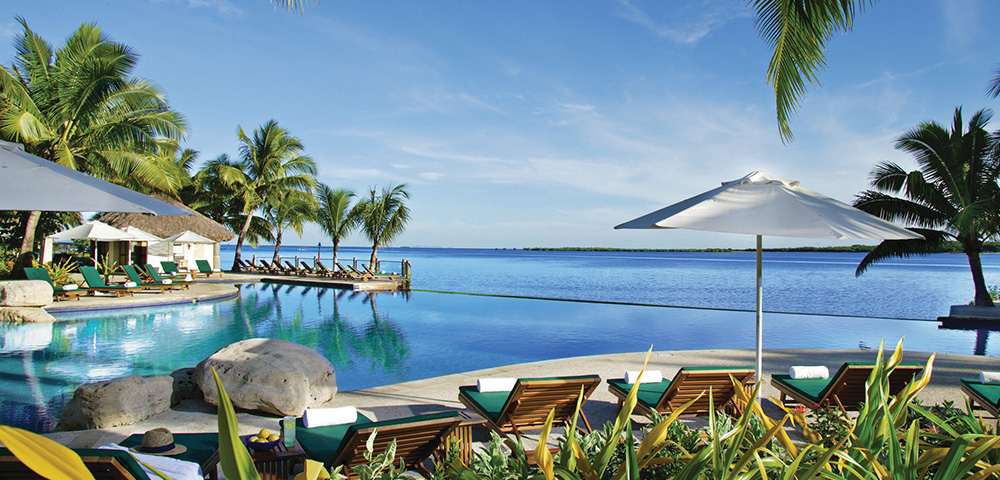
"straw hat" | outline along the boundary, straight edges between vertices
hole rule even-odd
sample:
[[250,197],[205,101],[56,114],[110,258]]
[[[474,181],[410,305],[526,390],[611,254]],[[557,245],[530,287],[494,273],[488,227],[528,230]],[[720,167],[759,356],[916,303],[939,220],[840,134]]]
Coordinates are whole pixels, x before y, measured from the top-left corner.
[[138,453],[166,456],[184,453],[188,449],[183,445],[175,444],[172,433],[167,428],[156,428],[145,432],[142,438],[142,442],[140,448],[133,447],[129,450]]

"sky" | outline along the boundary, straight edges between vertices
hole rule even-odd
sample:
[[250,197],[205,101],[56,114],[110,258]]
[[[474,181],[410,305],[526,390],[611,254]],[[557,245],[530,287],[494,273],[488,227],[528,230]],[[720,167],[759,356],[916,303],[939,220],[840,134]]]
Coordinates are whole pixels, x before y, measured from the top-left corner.
[[[127,44],[141,57],[134,73],[159,85],[172,109],[184,114],[189,128],[181,146],[199,151],[198,166],[223,154],[238,154],[237,127],[249,131],[272,119],[300,139],[318,166],[318,181],[366,196],[370,189],[406,183],[412,220],[393,246],[500,248],[584,246],[635,248],[753,248],[751,236],[676,230],[613,230],[613,226],[758,170],[801,182],[802,186],[848,203],[868,186],[870,169],[885,160],[913,170],[913,159],[893,148],[894,139],[927,120],[950,126],[955,108],[962,107],[966,119],[979,109],[1000,107],[1000,101],[986,96],[987,85],[1000,69],[1000,2],[985,0],[883,0],[857,16],[853,31],[833,37],[827,46],[827,66],[790,122],[796,139],[785,145],[778,136],[773,92],[764,80],[771,50],[756,32],[751,9],[741,0],[364,1],[322,0],[300,15],[277,10],[266,0],[32,0],[0,4],[0,64],[12,64],[14,38],[23,33],[16,16],[56,47],[83,23],[95,23],[113,40]],[[867,243],[768,237],[764,247]],[[301,238],[286,235],[285,244],[331,243],[316,226],[307,226]],[[342,245],[368,246],[361,234],[352,234]]]

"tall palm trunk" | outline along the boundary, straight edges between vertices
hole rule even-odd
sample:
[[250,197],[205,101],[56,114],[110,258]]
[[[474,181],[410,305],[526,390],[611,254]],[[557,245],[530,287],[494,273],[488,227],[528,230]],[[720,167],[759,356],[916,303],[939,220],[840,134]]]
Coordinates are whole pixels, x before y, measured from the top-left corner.
[[339,238],[335,237],[334,236],[333,243],[333,261],[334,267],[332,268],[336,268],[336,265],[338,261],[338,256]]
[[274,252],[272,260],[272,264],[278,262],[279,258],[279,251],[282,241],[282,233],[279,231],[276,237],[276,240],[274,248]]
[[975,289],[975,297],[974,304],[977,306],[984,306],[993,307],[994,303],[987,289],[982,269],[980,255],[978,251],[970,251],[966,251],[972,273]]
[[377,251],[379,244],[377,241],[374,241],[372,247],[372,251],[370,259],[370,266],[373,271],[377,271]]
[[239,262],[241,261],[241,252],[243,243],[250,226],[252,215],[248,213],[244,224],[239,234],[235,252],[234,261],[231,272],[240,272]]
[[40,211],[31,211],[27,217],[23,238],[14,272],[17,278],[23,277],[24,268],[32,267],[34,241],[37,225],[39,221],[41,213]]

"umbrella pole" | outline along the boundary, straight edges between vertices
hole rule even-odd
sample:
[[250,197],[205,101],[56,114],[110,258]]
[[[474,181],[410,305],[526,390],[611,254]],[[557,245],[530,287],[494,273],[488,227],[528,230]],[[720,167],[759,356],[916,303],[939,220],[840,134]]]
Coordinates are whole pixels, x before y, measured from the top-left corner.
[[[762,236],[757,234],[756,239],[756,375],[758,383],[763,380],[762,371],[762,346],[763,324],[762,293]],[[760,391],[758,388],[758,403],[760,400]]]

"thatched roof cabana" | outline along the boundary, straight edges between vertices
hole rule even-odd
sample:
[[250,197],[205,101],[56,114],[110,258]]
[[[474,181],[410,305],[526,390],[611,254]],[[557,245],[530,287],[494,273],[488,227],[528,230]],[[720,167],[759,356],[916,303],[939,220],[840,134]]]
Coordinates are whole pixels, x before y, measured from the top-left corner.
[[155,196],[159,199],[187,210],[193,212],[193,215],[176,216],[157,216],[140,213],[128,213],[120,212],[104,214],[99,220],[112,226],[122,229],[128,226],[133,226],[151,234],[164,238],[179,234],[185,231],[193,232],[217,242],[223,242],[235,238],[235,234],[225,227],[175,200],[167,197]]

